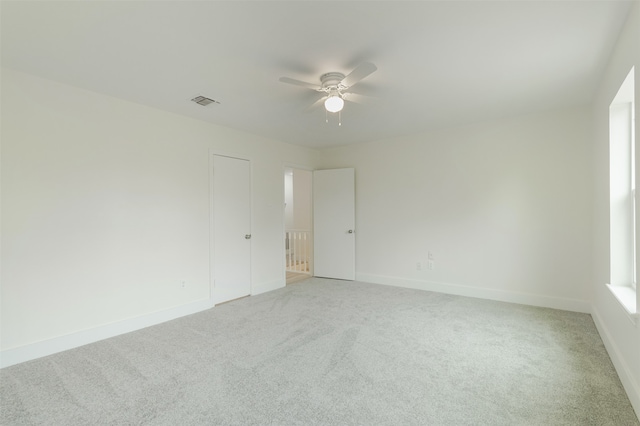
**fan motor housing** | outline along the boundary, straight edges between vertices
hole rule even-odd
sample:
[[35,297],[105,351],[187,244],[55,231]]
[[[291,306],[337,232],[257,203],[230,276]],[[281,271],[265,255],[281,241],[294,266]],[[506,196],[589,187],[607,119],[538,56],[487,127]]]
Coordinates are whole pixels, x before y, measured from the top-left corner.
[[323,74],[320,78],[322,85],[322,89],[335,89],[339,88],[340,82],[345,78],[344,74],[336,72],[331,72],[329,73]]

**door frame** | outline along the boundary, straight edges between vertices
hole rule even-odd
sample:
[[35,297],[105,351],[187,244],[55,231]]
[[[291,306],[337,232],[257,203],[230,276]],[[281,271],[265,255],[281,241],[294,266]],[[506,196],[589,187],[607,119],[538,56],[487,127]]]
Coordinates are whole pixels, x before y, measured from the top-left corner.
[[[249,162],[249,177],[250,183],[249,187],[250,195],[250,221],[249,225],[251,233],[254,227],[253,222],[253,161],[249,158],[245,158],[241,155],[233,153],[218,151],[210,148],[208,158],[209,186],[209,280],[209,303],[211,307],[215,306],[214,292],[215,284],[215,238],[214,233],[215,229],[214,224],[214,172],[213,168],[214,164],[214,156],[220,156]],[[253,275],[252,270],[253,244],[250,247],[249,270],[249,279],[250,283],[249,290],[249,295],[253,294]]]
[[[314,224],[313,199],[313,172],[317,169],[293,163],[285,162],[284,161],[282,169],[283,180],[285,175],[287,169],[295,169],[307,171],[311,173],[311,204],[310,208],[312,240],[311,245],[311,256],[309,268],[310,277],[314,277],[314,258],[315,254],[313,250],[313,240],[315,237],[313,233]],[[282,242],[281,249],[282,269],[283,273],[282,277],[284,285],[286,286],[286,249],[284,241],[284,238],[286,234],[286,224],[285,201],[284,179],[283,181],[282,188],[281,202],[282,208]]]

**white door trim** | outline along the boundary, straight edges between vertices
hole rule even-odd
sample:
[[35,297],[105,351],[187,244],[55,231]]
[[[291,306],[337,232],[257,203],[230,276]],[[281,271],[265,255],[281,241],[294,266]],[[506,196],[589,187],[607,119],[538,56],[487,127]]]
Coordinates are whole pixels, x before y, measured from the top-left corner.
[[[299,165],[294,163],[284,162],[282,169],[283,178],[287,169],[295,169],[307,171],[311,173],[311,205],[310,207],[312,239],[313,239],[314,223],[314,208],[313,201],[314,203],[313,188],[313,173],[316,169],[309,167]],[[282,212],[282,228],[283,240],[286,229],[285,197],[284,183],[282,186],[281,198]],[[282,268],[283,273],[282,278],[286,285],[286,262],[285,258],[286,252],[285,244],[281,244],[281,259],[283,259]],[[311,257],[309,265],[309,272],[312,277],[314,276],[314,263],[315,265],[313,240],[312,241],[311,246]]]
[[[213,169],[215,156],[230,158],[249,162],[250,184],[250,211],[253,212],[253,163],[250,158],[245,158],[241,156],[227,153],[222,153],[213,149],[209,149],[209,159],[208,163],[209,171],[209,282],[209,302],[212,307],[216,305],[214,296],[215,288],[215,256],[214,219],[214,171]],[[250,281],[250,294],[253,294],[253,280],[252,267],[249,271]],[[253,228],[253,214],[250,214],[249,233]]]

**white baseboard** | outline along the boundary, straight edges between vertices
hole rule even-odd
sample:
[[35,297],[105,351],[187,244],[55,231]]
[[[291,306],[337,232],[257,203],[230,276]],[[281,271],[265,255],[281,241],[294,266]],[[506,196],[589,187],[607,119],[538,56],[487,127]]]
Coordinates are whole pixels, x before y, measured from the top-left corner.
[[383,276],[370,274],[356,273],[356,279],[360,281],[393,286],[423,290],[456,295],[514,303],[584,313],[591,313],[591,306],[589,302],[581,300],[558,298],[522,293],[467,286],[462,285],[429,281]]
[[272,281],[264,283],[257,284],[252,286],[252,290],[251,295],[256,295],[264,293],[281,288],[285,287],[286,283],[284,278]]
[[71,349],[105,339],[141,329],[205,310],[214,307],[211,300],[205,299],[165,310],[97,327],[15,348],[5,350],[0,352],[0,368],[6,367]]
[[[213,305],[211,300],[206,299],[166,310],[97,327],[15,348],[5,350],[0,352],[0,368],[3,368],[77,347],[154,325],[211,308]],[[466,286],[367,274],[358,273],[356,277],[358,281],[439,292],[443,293],[545,307],[587,313],[591,312],[590,304],[584,301],[554,298],[525,294],[470,287]],[[253,287],[252,296],[281,288],[285,286],[285,280],[281,279],[259,284]]]
[[628,363],[621,354],[619,349],[609,331],[598,310],[593,306],[591,314],[596,326],[614,366],[638,418],[640,419],[640,384],[635,380]]

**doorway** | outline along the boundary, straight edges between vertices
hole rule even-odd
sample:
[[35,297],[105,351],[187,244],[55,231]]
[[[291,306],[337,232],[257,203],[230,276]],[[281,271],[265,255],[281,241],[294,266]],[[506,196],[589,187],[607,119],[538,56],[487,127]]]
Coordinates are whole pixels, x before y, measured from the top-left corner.
[[312,171],[293,168],[285,168],[284,177],[285,209],[285,236],[284,234],[286,284],[290,284],[310,277],[313,272],[313,234],[312,211]]

